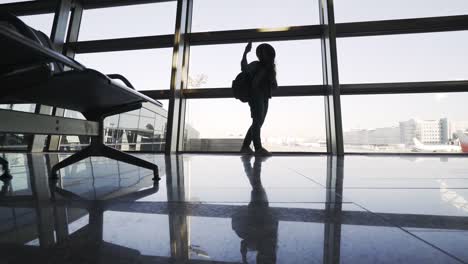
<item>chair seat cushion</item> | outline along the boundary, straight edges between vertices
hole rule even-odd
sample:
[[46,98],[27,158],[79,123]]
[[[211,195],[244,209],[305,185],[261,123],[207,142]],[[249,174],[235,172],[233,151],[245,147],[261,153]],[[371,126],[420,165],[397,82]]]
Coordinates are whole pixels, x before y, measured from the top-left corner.
[[60,73],[53,76],[41,84],[36,86],[26,86],[20,87],[8,94],[7,98],[3,98],[2,101],[6,100],[21,101],[28,103],[35,103],[48,105],[77,111],[82,113],[97,112],[103,114],[121,106],[131,105],[135,105],[144,101],[135,91],[110,79],[106,76],[99,72],[91,69],[87,69],[83,71],[69,71]]

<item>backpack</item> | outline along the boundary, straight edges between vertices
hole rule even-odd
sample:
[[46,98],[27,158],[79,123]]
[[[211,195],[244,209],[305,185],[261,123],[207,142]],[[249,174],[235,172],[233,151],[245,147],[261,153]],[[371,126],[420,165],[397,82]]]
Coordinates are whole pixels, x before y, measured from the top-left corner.
[[248,102],[250,99],[250,94],[252,83],[252,79],[247,72],[242,71],[242,72],[237,75],[235,79],[232,83],[232,87],[233,93],[235,98],[240,100],[242,102]]

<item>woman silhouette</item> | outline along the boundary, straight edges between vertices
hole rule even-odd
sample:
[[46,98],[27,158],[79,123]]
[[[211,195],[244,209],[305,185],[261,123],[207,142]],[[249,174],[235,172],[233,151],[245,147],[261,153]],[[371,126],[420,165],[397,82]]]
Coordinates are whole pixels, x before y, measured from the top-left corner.
[[272,154],[263,147],[261,141],[261,129],[267,114],[269,102],[272,90],[277,88],[276,71],[275,59],[276,53],[274,49],[271,45],[264,43],[259,45],[256,50],[256,54],[259,60],[249,63],[248,65],[246,56],[252,50],[252,44],[250,41],[245,49],[241,63],[241,70],[249,75],[252,81],[251,93],[249,103],[251,114],[252,124],[246,134],[241,150],[242,153],[246,154],[255,154],[249,146],[253,140],[256,155],[268,156]]

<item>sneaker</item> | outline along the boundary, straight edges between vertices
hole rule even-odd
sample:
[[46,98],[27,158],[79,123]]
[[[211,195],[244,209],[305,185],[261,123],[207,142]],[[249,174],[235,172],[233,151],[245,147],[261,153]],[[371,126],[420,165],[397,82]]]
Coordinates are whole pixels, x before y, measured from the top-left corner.
[[247,155],[253,155],[254,153],[254,151],[249,147],[242,147],[240,151],[242,154]]
[[273,155],[270,152],[264,148],[262,148],[260,149],[255,151],[255,155],[258,156],[266,156],[268,157]]

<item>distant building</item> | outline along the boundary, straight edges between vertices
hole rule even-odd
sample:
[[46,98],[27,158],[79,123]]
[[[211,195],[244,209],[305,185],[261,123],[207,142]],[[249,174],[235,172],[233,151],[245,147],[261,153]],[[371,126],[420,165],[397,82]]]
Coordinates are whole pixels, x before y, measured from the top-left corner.
[[419,120],[413,119],[406,121],[400,122],[400,131],[401,143],[407,145],[413,145],[413,139],[416,138],[423,143],[428,144],[446,144],[450,142],[451,136],[451,130],[449,121],[446,117],[438,120]]
[[365,129],[353,130],[344,132],[344,140],[346,144],[353,145],[393,145],[400,144],[400,127],[386,127],[388,128]]
[[[423,143],[428,144],[448,144],[452,140],[452,136],[451,132],[454,131],[447,118],[438,119],[438,120],[421,120],[413,119],[406,121],[399,122],[399,126],[395,127],[388,127],[372,129],[356,129],[344,132],[344,138],[345,144],[352,145],[394,145],[403,144],[411,147],[414,143],[412,139],[416,138]],[[457,129],[461,131],[466,129]],[[468,130],[468,123],[466,127]]]
[[468,131],[468,122],[466,121],[462,122],[451,122],[451,129],[452,133],[454,133],[458,131]]

